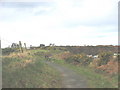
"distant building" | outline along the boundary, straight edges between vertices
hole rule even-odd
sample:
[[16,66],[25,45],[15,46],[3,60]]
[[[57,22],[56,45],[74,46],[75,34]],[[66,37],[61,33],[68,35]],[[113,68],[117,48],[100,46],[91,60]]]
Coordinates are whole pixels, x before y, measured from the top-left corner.
[[40,47],[45,47],[45,44],[40,44]]

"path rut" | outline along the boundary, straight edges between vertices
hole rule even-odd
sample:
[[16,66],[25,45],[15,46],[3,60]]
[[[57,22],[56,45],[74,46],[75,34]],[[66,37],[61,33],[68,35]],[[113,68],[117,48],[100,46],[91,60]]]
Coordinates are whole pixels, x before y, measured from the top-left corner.
[[46,61],[46,63],[59,71],[62,75],[62,88],[88,88],[87,82],[86,81],[84,77],[82,76],[81,76],[72,70],[66,67],[52,62]]

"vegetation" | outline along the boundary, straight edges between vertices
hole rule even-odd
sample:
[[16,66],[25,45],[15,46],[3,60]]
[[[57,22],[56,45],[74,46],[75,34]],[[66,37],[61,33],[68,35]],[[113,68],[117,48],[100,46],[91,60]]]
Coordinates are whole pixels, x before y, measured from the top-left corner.
[[[44,63],[45,60],[53,61],[56,63],[58,63],[67,67],[68,67],[76,72],[81,75],[81,74],[86,77],[90,85],[90,87],[95,88],[117,88],[118,78],[118,56],[113,57],[113,54],[117,52],[117,47],[109,46],[74,46],[76,47],[72,46],[43,46],[45,47],[40,48],[42,47],[33,48],[22,53],[21,54],[17,48],[6,48],[2,50],[3,56],[3,61],[2,59],[3,67],[3,87],[7,87],[9,88],[13,87],[22,88],[22,87],[27,88],[50,88],[61,87],[61,78],[60,72]],[[94,55],[98,55],[97,59],[93,57]],[[91,56],[90,57],[86,55],[93,55]]]
[[99,57],[102,62],[101,61],[100,65],[104,65],[108,63],[112,57],[113,55],[113,53],[111,52],[103,52],[99,54]]
[[96,69],[83,66],[78,66],[71,64],[69,64],[63,60],[60,60],[54,59],[54,63],[55,62],[61,65],[68,67],[73,70],[77,73],[84,76],[87,80],[90,87],[91,88],[118,88],[118,76],[116,75],[112,77],[111,77],[107,75],[103,75],[105,74],[95,72]]
[[[103,53],[103,51],[98,54],[99,57],[98,58],[88,57],[85,53],[81,53],[77,54],[69,51],[62,51],[62,52],[53,56],[52,57],[51,62],[53,59],[56,63],[60,63],[60,64],[68,67],[74,70],[78,73],[82,74],[83,76],[87,77],[89,83],[91,87],[100,88],[111,88],[109,87],[113,88],[117,88],[118,86],[118,63],[117,58],[119,57],[113,57],[113,53],[115,52],[104,51]],[[65,54],[66,52],[70,54]],[[63,58],[60,58],[61,57]]]
[[93,59],[88,57],[84,54],[75,54],[77,55],[73,55],[65,59],[65,61],[69,63],[76,64],[85,65],[83,66],[89,65],[92,60]]
[[36,56],[32,55],[29,55],[29,53],[13,53],[8,56],[4,56],[2,61],[3,65],[3,71],[2,69],[3,79],[3,88],[51,88],[55,87],[57,88],[61,87],[61,80],[59,72],[58,72],[54,69],[41,61],[45,60],[43,59],[45,58]]
[[13,48],[5,48],[3,49],[2,50],[2,54],[4,55],[8,55],[13,52],[17,52],[17,50]]
[[65,46],[64,48],[72,53],[77,54],[82,54],[83,53],[87,55],[97,55],[102,52],[114,52],[112,53],[118,52],[118,47],[112,46]]

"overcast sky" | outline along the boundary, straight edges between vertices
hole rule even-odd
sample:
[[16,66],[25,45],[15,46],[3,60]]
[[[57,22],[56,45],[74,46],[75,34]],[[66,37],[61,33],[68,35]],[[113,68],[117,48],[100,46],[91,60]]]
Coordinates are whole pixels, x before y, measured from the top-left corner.
[[2,42],[2,47],[5,47],[11,44],[12,42],[17,43],[20,41],[24,42],[28,45],[27,46],[31,45],[35,46],[39,46],[39,44],[43,44],[48,45],[51,43],[55,43],[55,45],[107,45],[117,45],[118,43],[118,1],[120,0],[48,0],[50,1],[45,0],[41,0],[38,2],[4,2],[1,0],[0,5],[0,34]]

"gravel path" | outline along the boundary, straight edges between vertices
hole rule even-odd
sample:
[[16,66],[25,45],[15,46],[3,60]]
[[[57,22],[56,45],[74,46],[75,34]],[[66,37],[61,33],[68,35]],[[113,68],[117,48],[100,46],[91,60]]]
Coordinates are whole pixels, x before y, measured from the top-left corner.
[[86,86],[88,86],[86,82],[85,78],[84,78],[81,76],[77,74],[77,73],[70,69],[64,66],[62,66],[58,64],[52,62],[48,62],[48,60],[46,63],[59,71],[62,75],[62,81],[63,87],[61,88],[89,88]]

